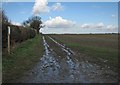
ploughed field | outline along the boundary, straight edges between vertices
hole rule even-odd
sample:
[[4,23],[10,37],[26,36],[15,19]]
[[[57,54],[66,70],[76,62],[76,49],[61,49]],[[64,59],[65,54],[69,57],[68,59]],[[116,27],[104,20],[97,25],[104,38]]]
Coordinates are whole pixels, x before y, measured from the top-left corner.
[[118,53],[117,46],[117,35],[42,35],[43,42],[44,48],[44,52],[43,56],[41,56],[39,61],[32,69],[25,73],[25,74],[23,77],[12,82],[32,83],[113,83],[117,82],[118,73],[117,72],[117,51]]
[[[49,35],[60,42],[65,44],[67,46],[71,48],[76,54],[82,54],[87,57],[85,58],[90,58],[87,60],[94,62],[93,60],[95,60],[95,63],[105,66],[108,65],[109,67],[110,68],[115,71],[119,70],[117,69],[118,67],[117,68],[118,64],[118,35],[116,34],[85,34],[77,35],[73,35],[67,34],[69,35]],[[78,58],[79,60],[79,57]]]

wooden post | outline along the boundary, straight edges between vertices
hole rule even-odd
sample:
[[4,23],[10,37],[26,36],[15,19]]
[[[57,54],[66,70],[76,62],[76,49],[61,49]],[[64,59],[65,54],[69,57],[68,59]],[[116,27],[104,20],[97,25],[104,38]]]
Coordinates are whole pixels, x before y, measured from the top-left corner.
[[10,55],[10,27],[8,25],[8,52]]

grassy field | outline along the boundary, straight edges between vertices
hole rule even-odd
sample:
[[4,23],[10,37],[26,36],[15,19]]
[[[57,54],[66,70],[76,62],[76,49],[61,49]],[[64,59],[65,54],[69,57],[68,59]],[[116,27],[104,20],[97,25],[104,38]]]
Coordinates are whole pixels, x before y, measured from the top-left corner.
[[[111,70],[115,70],[115,71],[117,70],[118,60],[118,36],[114,34],[90,34],[92,35],[88,34],[74,35],[69,35],[70,34],[66,35],[49,35],[51,36],[57,40],[58,41],[65,44],[69,47],[74,51],[77,53],[82,53],[86,55],[92,59],[94,58],[94,59],[99,60],[96,62],[100,63],[98,62],[102,60],[103,62],[106,61],[105,63],[113,69]],[[101,61],[100,64],[102,65]]]
[[10,55],[6,53],[3,53],[3,58],[2,63],[3,61],[3,82],[8,82],[12,80],[16,79],[20,77],[26,72],[32,68],[35,66],[33,65],[36,65],[40,58],[41,57],[42,57],[44,50],[42,39],[43,38],[39,35],[38,34],[35,38],[27,40],[28,41],[23,42],[16,47],[14,47],[16,48],[12,50]]

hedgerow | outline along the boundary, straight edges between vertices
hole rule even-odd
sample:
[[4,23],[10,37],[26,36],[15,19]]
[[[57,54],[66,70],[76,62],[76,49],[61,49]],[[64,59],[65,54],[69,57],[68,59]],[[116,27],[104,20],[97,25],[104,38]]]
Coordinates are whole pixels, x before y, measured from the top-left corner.
[[20,43],[28,39],[34,38],[36,34],[35,29],[23,27],[24,26],[19,26],[7,24],[2,23],[2,47],[5,48],[7,47],[8,33],[8,25],[10,27],[11,31],[10,37],[10,41],[11,45],[15,45],[15,43]]

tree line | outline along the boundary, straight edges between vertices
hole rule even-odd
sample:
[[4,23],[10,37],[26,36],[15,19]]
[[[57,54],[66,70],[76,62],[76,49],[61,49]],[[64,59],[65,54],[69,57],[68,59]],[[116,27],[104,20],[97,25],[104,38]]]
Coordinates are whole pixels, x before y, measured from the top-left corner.
[[2,10],[1,14],[2,12],[2,48],[7,48],[7,42],[8,38],[7,40],[8,36],[7,38],[8,32],[8,25],[11,29],[10,42],[13,47],[16,43],[20,43],[28,39],[34,38],[36,35],[37,34],[39,34],[39,30],[43,27],[44,27],[44,26],[42,22],[41,17],[37,16],[33,16],[31,17],[27,20],[23,21],[22,25],[21,26],[13,25],[8,18],[5,13],[6,12]]

